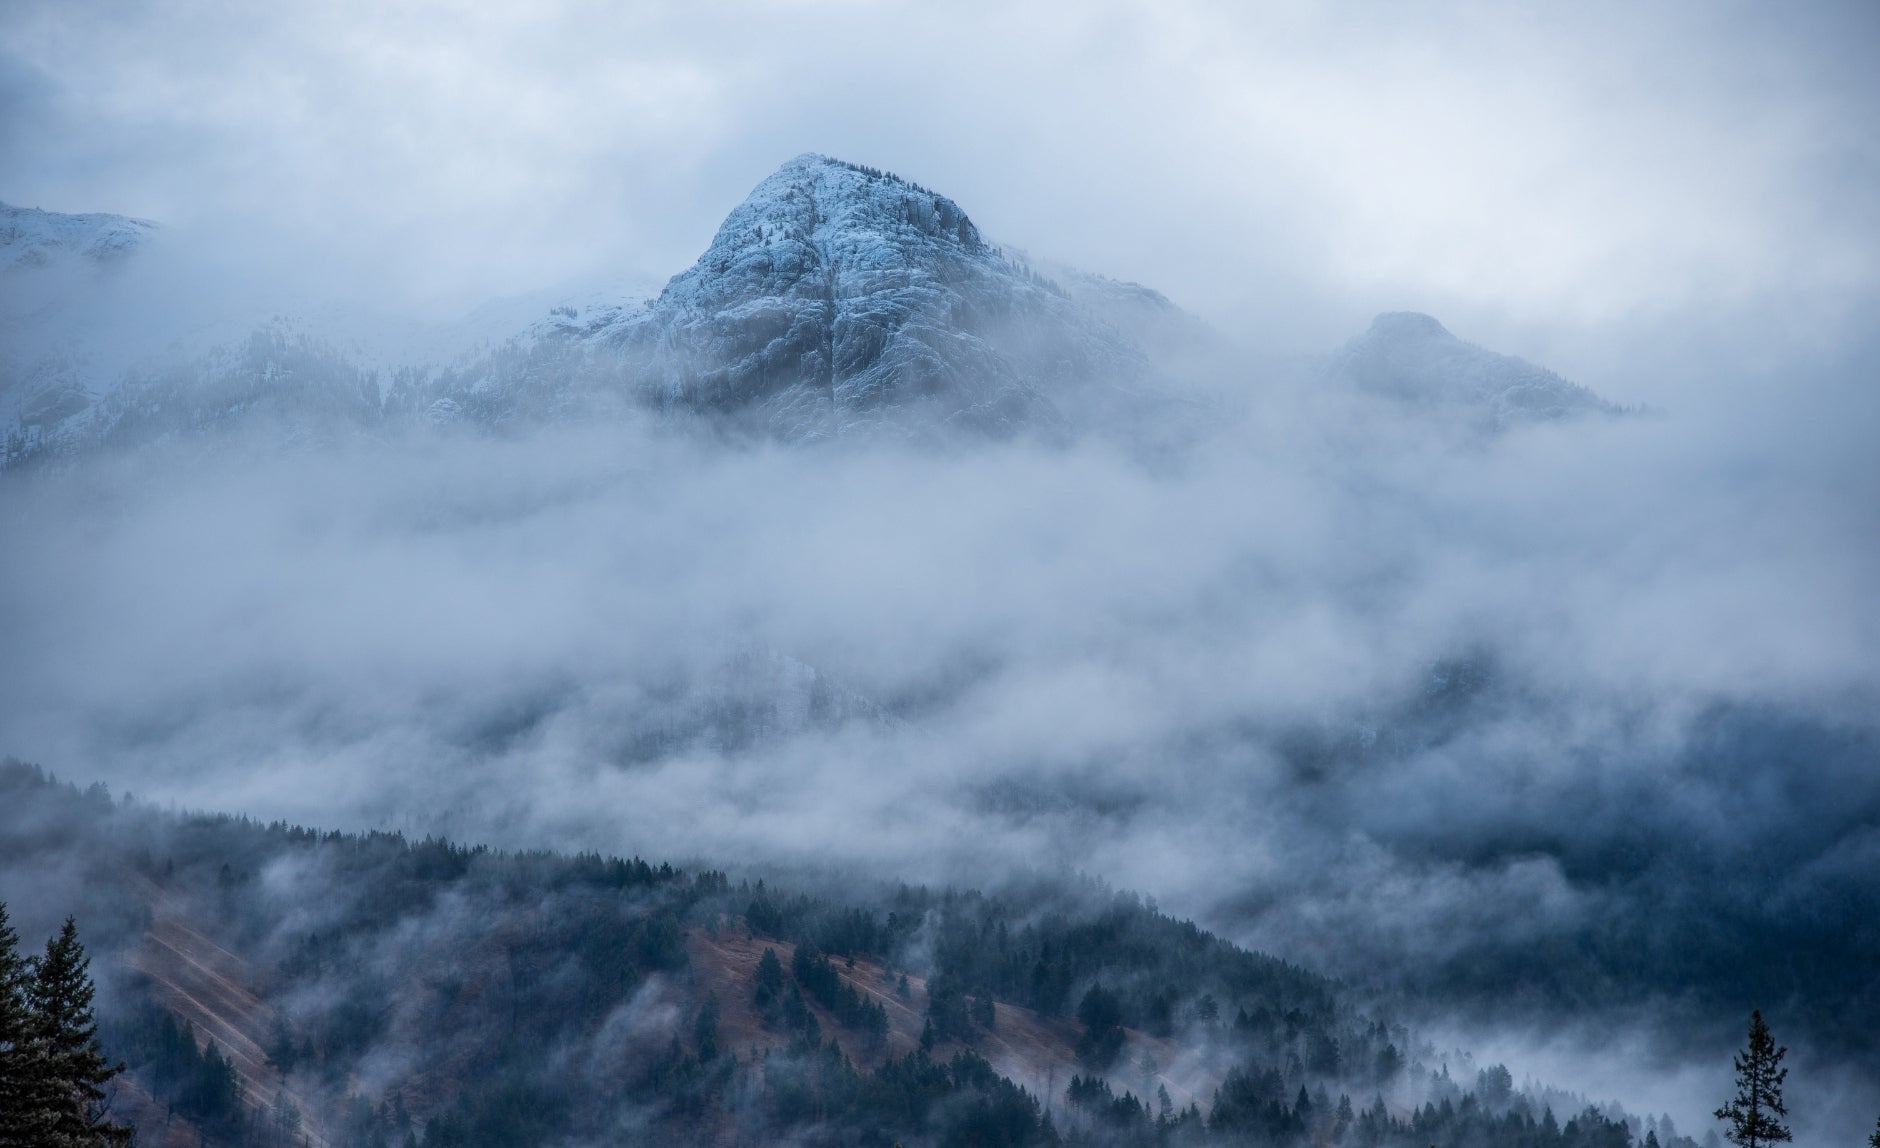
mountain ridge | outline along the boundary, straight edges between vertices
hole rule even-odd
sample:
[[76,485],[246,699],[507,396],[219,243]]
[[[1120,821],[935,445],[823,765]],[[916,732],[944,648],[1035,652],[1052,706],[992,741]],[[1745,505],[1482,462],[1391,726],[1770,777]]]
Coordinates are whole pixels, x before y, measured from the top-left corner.
[[[861,435],[931,441],[958,435],[1063,441],[1093,428],[1148,439],[1191,440],[1205,418],[1173,385],[1176,365],[1199,350],[1218,372],[1220,352],[1207,327],[1151,288],[1051,264],[1047,275],[1017,249],[992,244],[954,200],[877,169],[808,152],[781,165],[728,213],[706,250],[651,299],[552,308],[539,322],[476,358],[448,366],[401,366],[388,377],[361,368],[349,355],[278,320],[208,355],[134,369],[121,386],[88,388],[67,357],[23,358],[6,366],[0,389],[11,409],[0,469],[108,448],[232,434],[237,426],[263,425],[278,444],[314,444],[456,423],[496,431],[641,414],[708,425],[721,432],[799,444]],[[1330,357],[1327,381],[1493,433],[1521,423],[1617,412],[1619,407],[1543,368],[1460,341],[1429,316],[1389,311]],[[35,234],[80,236],[55,249],[121,260],[159,225],[118,216],[34,213]],[[28,238],[13,265],[25,267],[45,243]]]
[[58,213],[0,202],[0,273],[47,268],[59,262],[80,259],[101,266],[130,256],[162,227],[153,221],[109,213]]

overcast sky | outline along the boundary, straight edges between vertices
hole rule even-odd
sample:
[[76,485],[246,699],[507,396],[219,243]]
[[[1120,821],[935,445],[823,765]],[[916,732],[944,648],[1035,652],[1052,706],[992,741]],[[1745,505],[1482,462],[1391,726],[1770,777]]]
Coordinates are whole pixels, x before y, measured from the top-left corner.
[[57,210],[123,212],[235,238],[244,253],[273,252],[333,289],[444,313],[571,279],[658,283],[696,258],[725,212],[782,160],[811,149],[891,169],[954,197],[995,237],[1050,257],[1153,285],[1221,324],[1287,350],[1312,350],[1352,333],[1377,309],[1427,309],[1467,336],[1546,362],[1626,397],[1677,400],[1677,385],[1624,379],[1627,370],[1657,376],[1694,346],[1781,358],[1837,345],[1872,308],[1880,279],[1878,8],[1872,4],[1618,3],[1499,5],[1210,4],[564,3],[130,3],[15,0],[0,10],[0,200]]

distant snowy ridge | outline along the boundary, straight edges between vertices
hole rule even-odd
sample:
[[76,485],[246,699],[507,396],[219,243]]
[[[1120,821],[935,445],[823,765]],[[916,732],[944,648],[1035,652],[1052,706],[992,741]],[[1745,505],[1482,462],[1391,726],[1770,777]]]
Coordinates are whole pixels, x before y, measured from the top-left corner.
[[[79,342],[31,355],[23,353],[56,276],[0,275],[26,307],[0,357],[0,467],[174,441],[234,438],[244,426],[277,444],[310,445],[454,425],[492,431],[647,416],[796,444],[858,435],[913,439],[1031,435],[1057,440],[1093,430],[1159,449],[1207,434],[1215,408],[1183,387],[1190,362],[1203,380],[1237,376],[1244,358],[1212,330],[1153,289],[1045,263],[987,241],[955,201],[885,172],[817,155],[798,156],[767,177],[725,219],[705,253],[649,300],[612,288],[563,302],[538,294],[489,305],[459,324],[377,327],[341,306],[239,328],[206,352],[149,361],[102,384]],[[1325,361],[1323,382],[1474,433],[1621,409],[1544,368],[1461,341],[1427,315],[1388,312]],[[110,215],[71,216],[9,208],[6,259],[109,260],[134,249],[157,225]]]
[[1620,414],[1623,410],[1590,390],[1522,359],[1494,352],[1457,338],[1432,317],[1416,312],[1389,312],[1378,315],[1365,333],[1348,342],[1330,361],[1330,377],[1370,393],[1441,412],[1461,410],[1484,429],[1495,430],[1521,423],[1554,420],[1589,414]]
[[64,214],[0,203],[0,273],[48,267],[61,262],[81,260],[101,266],[126,257],[147,241],[160,227],[154,222],[106,213]]

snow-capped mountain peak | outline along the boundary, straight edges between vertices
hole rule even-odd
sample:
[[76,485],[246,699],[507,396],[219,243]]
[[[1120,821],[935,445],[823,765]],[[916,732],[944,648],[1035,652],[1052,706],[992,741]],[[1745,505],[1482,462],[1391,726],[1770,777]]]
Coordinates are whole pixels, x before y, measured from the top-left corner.
[[1062,421],[1060,398],[1068,388],[1142,373],[1146,360],[1131,340],[1028,265],[986,242],[963,209],[946,197],[880,170],[804,154],[781,166],[728,215],[707,251],[647,308],[595,334],[633,357],[643,396],[661,408],[698,410],[752,422],[765,433],[800,441],[883,425],[912,430],[941,422],[1000,433]]

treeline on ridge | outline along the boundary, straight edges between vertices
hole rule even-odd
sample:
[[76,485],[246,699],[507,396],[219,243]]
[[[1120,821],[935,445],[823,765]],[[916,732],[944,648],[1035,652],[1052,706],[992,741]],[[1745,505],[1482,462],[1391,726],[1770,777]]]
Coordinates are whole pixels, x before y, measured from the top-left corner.
[[[272,1144],[304,1139],[358,1146],[549,1145],[593,1138],[628,1143],[727,1136],[819,1144],[1333,1144],[1383,1148],[1513,1143],[1542,1147],[1623,1144],[1624,1125],[1591,1111],[1559,1124],[1519,1093],[1458,1087],[1427,1069],[1408,1031],[1352,1007],[1330,981],[1227,942],[1091,882],[994,893],[898,886],[836,898],[635,859],[494,850],[388,833],[334,833],[226,816],[180,815],[57,782],[31,765],[0,764],[0,872],[64,865],[113,977],[103,1039],[159,1104],[194,1122],[210,1144]],[[161,986],[121,959],[164,922],[156,902],[247,961],[276,1019],[264,1041],[282,1088],[242,1096],[222,1051],[161,1006]],[[686,939],[729,929],[793,946],[787,963],[772,952],[749,990],[777,1036],[757,1051],[720,1033],[720,1000],[702,989]],[[1079,1031],[1077,1095],[1036,1096],[994,1069],[979,1046],[1009,1007],[1029,1010]],[[1197,1041],[1233,1063],[1208,1100],[1178,1109],[1107,1083],[1140,1068],[1127,1056],[1132,1032]],[[883,1005],[854,986],[858,959],[887,969],[885,990],[922,1007],[925,1032],[916,1046],[893,1046]],[[924,1003],[906,989],[909,972],[925,980]]]

